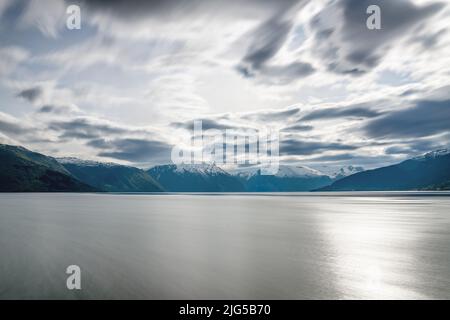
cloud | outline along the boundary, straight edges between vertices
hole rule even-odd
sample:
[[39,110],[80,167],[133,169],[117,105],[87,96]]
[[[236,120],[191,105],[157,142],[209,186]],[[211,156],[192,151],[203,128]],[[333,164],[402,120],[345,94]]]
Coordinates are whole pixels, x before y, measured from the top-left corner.
[[242,116],[242,119],[248,119],[264,121],[264,122],[271,121],[286,121],[291,117],[299,113],[300,112],[300,108],[288,108],[290,109],[279,111],[264,111],[256,113],[248,114]]
[[[316,71],[314,67],[309,63],[301,62],[293,62],[293,63],[282,65],[272,65],[264,66],[259,70],[260,72],[258,81],[261,83],[277,85],[283,85],[288,84],[293,81],[301,79],[308,76],[312,74]],[[252,75],[251,71],[247,71],[248,75]]]
[[114,125],[108,122],[95,119],[82,118],[78,118],[73,120],[67,121],[52,121],[49,125],[49,129],[59,132],[61,138],[93,139],[94,138],[105,137],[105,136],[114,134],[117,135],[128,133],[130,132],[127,129]]
[[423,137],[450,131],[450,100],[438,101],[418,101],[413,107],[398,111],[393,111],[377,119],[371,121],[365,126],[364,131],[370,138],[400,138]]
[[38,87],[33,87],[23,90],[18,93],[17,92],[17,96],[25,99],[29,101],[30,102],[35,102],[42,94],[42,88],[37,86]]
[[26,60],[29,56],[29,52],[21,47],[13,46],[7,47],[0,47],[0,76],[6,76],[13,72],[19,64]]
[[141,18],[146,16],[150,16],[164,19],[168,17],[185,19],[195,14],[203,14],[207,13],[211,14],[244,15],[251,16],[262,11],[275,12],[285,10],[294,3],[298,2],[298,0],[280,0],[276,1],[268,0],[248,0],[244,1],[238,0],[230,0],[226,1],[220,0],[112,0],[106,2],[102,0],[78,0],[77,2],[89,8],[101,13],[109,13],[120,19]]
[[292,27],[292,22],[276,16],[265,22],[256,29],[252,35],[250,35],[251,42],[247,52],[242,61],[244,65],[248,65],[249,69],[254,70],[259,70],[278,52],[286,40],[290,30]]
[[315,128],[312,126],[308,125],[294,124],[296,125],[289,126],[282,129],[283,132],[292,132],[307,131],[311,131]]
[[303,141],[292,139],[289,139],[280,141],[280,155],[311,155],[317,153],[326,151],[343,150],[355,150],[359,146],[347,145],[339,143],[329,143],[318,141]]
[[160,141],[129,138],[124,139],[100,140],[94,140],[89,142],[88,145],[95,148],[104,149],[110,149],[101,151],[97,155],[101,157],[106,157],[138,163],[150,163],[153,161],[163,160],[167,161],[170,159],[171,145]]
[[67,5],[65,5],[64,1],[58,0],[29,0],[25,9],[20,18],[20,27],[37,27],[46,37],[56,38],[59,30],[65,27],[65,22],[67,17],[66,12]]
[[18,136],[25,135],[31,133],[35,130],[18,119],[5,113],[1,112],[0,113],[0,132],[7,133],[5,134]]
[[37,112],[42,114],[63,115],[67,115],[73,113],[79,112],[79,110],[76,106],[70,105],[54,105],[48,104],[40,107]]
[[[329,71],[343,74],[360,75],[365,73],[377,66],[393,45],[398,43],[401,39],[412,35],[411,30],[428,19],[444,7],[443,3],[436,3],[418,6],[408,0],[391,1],[387,0],[344,0],[335,2],[315,16],[310,24],[315,36],[313,51],[320,56]],[[366,9],[371,5],[378,5],[381,10],[381,30],[369,30],[366,25],[367,16]]]
[[285,1],[279,11],[274,14],[267,20],[263,22],[249,34],[244,35],[250,43],[245,54],[240,63],[236,66],[236,70],[243,76],[247,78],[257,78],[261,83],[274,84],[286,84],[298,79],[308,76],[315,72],[315,68],[310,63],[299,61],[275,64],[271,62],[283,46],[288,38],[293,25],[293,14],[305,1]]
[[193,120],[185,122],[175,122],[171,123],[172,127],[185,129],[191,131],[195,130],[194,129],[194,122],[197,121],[201,121],[202,129],[203,130],[215,129],[220,130],[224,130],[233,128],[230,125],[222,124],[214,120],[210,119],[195,119],[197,120]]
[[381,115],[379,111],[372,110],[365,104],[349,107],[325,108],[315,110],[302,117],[300,121],[309,121],[329,119],[340,118],[373,118]]

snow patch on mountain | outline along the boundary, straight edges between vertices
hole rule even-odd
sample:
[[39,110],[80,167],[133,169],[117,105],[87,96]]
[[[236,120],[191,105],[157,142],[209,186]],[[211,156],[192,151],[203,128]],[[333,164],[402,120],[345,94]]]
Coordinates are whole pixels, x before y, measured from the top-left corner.
[[342,167],[332,166],[322,165],[316,168],[318,169],[318,170],[331,178],[335,180],[340,179],[353,174],[364,171],[365,170],[363,167],[359,166],[355,166],[351,165]]
[[104,166],[109,167],[122,166],[124,166],[119,164],[110,162],[101,162],[90,160],[85,160],[73,157],[62,157],[58,158],[54,158],[61,164],[73,164],[81,166],[93,166],[91,167],[98,166]]
[[280,165],[277,174],[274,176],[281,177],[310,177],[325,176],[325,174],[319,171],[306,166],[296,166]]
[[450,154],[450,149],[439,149],[434,151],[426,153],[422,155],[412,158],[412,160],[421,160],[432,159],[436,158]]
[[175,168],[174,172],[181,173],[186,173],[186,172],[195,174],[206,175],[204,176],[213,175],[224,174],[228,175],[229,173],[225,171],[213,163],[203,163],[199,164],[183,164],[175,165],[174,164]]

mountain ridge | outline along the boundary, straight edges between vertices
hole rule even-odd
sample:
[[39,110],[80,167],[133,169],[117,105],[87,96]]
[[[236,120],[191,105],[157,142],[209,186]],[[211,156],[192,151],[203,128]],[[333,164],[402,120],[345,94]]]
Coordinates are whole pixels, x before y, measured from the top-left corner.
[[427,153],[423,155],[409,159],[393,165],[365,171],[354,174],[339,180],[328,186],[319,189],[316,191],[386,191],[419,190],[429,188],[434,185],[438,185],[450,180],[450,152],[446,149],[442,149]]

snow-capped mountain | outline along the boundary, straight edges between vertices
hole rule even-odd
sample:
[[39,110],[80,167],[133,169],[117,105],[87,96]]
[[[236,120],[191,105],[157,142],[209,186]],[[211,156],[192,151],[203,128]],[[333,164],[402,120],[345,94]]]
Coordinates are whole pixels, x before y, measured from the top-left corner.
[[115,192],[152,192],[163,191],[163,188],[145,171],[134,167],[126,166],[114,163],[106,163],[69,157],[70,158],[58,158],[56,159],[72,176],[85,183],[104,191]]
[[359,166],[354,166],[350,165],[342,167],[330,166],[325,165],[321,165],[316,167],[318,171],[319,171],[328,176],[334,180],[337,180],[365,170],[363,167]]
[[446,188],[450,179],[450,152],[446,149],[440,149],[402,162],[394,165],[383,167],[354,174],[336,181],[331,185],[322,189],[325,191],[349,191],[358,190],[362,191],[383,190],[415,190],[428,189],[433,190]]
[[175,168],[175,172],[180,173],[189,173],[198,174],[206,176],[211,175],[228,174],[228,173],[213,163],[203,163],[199,164],[185,164],[173,165],[177,168]]
[[294,165],[280,165],[278,172],[274,175],[261,175],[260,169],[256,167],[250,168],[241,168],[235,175],[241,179],[245,185],[246,191],[253,192],[282,192],[307,191],[328,185],[333,181],[328,176],[319,171],[306,166]]
[[275,176],[280,177],[290,178],[297,177],[311,177],[324,176],[327,175],[319,171],[306,166],[300,166],[298,165],[294,166],[284,165],[280,165],[278,171]]
[[245,187],[239,178],[230,174],[214,164],[187,164],[175,165],[164,165],[156,166],[146,171],[165,188],[165,190],[172,192],[240,192],[245,191]]
[[448,155],[449,153],[450,155],[450,150],[448,149],[439,149],[434,151],[426,153],[422,155],[412,158],[412,160],[421,160],[432,159]]
[[60,158],[55,158],[61,165],[70,164],[84,166],[107,166],[111,167],[116,166],[124,166],[119,164],[110,162],[102,162],[91,160],[87,160],[81,159],[74,157],[58,157]]
[[[294,165],[279,165],[278,172],[273,176],[282,177],[309,177],[322,176],[327,175],[322,172],[318,170],[306,166]],[[252,167],[242,168],[238,168],[228,171],[233,175],[239,176],[239,177],[247,179],[251,178],[252,176],[259,175],[261,168],[258,166],[254,166]]]

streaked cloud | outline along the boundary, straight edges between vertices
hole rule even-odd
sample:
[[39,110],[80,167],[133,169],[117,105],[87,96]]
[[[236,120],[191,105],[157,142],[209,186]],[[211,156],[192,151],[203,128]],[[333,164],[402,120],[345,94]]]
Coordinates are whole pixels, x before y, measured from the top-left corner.
[[[450,145],[449,131],[450,35],[448,28],[450,5],[438,0],[339,0],[335,1],[281,0],[188,0],[146,1],[142,0],[86,1],[80,0],[10,1],[2,0],[0,7],[0,141],[14,141],[46,153],[110,160],[143,166],[166,161],[169,148],[179,140],[192,137],[193,121],[201,118],[203,129],[232,130],[274,128],[280,130],[281,160],[290,163],[327,162],[369,166],[398,161],[428,149]],[[70,4],[81,5],[82,30],[65,29],[66,7]],[[366,29],[366,9],[369,4],[379,5],[382,12],[382,30]]]

